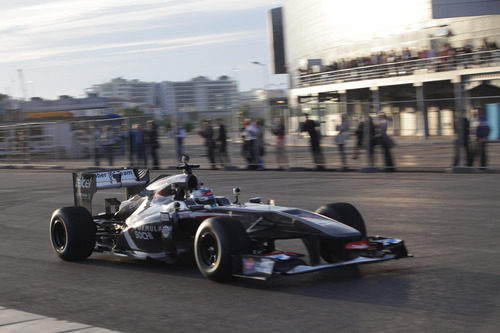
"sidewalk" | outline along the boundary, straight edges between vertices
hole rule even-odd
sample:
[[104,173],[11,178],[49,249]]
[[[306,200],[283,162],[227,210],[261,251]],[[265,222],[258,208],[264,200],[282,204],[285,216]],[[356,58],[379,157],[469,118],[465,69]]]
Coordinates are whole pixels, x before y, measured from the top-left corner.
[[[476,168],[452,168],[455,148],[452,137],[445,137],[424,139],[412,137],[395,137],[396,146],[392,150],[396,171],[405,172],[415,171],[422,172],[476,172],[479,161],[475,161]],[[78,159],[62,159],[58,158],[48,159],[39,159],[33,158],[29,161],[0,159],[0,168],[45,169],[81,169],[95,166],[93,157]],[[309,149],[309,137],[295,134],[288,137],[286,150],[288,159],[289,170],[293,171],[314,170],[313,160]],[[352,135],[346,146],[347,161],[350,171],[383,171],[383,156],[380,146],[376,147],[375,169],[368,167],[366,152],[362,149],[358,159],[352,159],[354,142]],[[202,169],[208,169],[209,165],[202,138],[195,134],[191,134],[185,140],[185,154],[190,155],[192,163],[200,164]],[[175,143],[173,138],[161,137],[159,153],[161,169],[171,169],[177,164],[175,152]],[[322,147],[326,162],[325,168],[329,171],[336,171],[341,169],[340,155],[332,137],[323,137]],[[241,141],[228,142],[228,151],[231,161],[231,167],[226,167],[227,170],[246,170],[246,163],[241,154]],[[488,163],[488,172],[500,172],[500,142],[496,141],[488,143],[487,149]],[[269,134],[264,159],[266,169],[276,170],[278,166],[275,156],[274,138]],[[128,159],[124,156],[116,156],[114,167],[128,166]],[[107,159],[101,159],[100,167],[108,167]],[[465,153],[462,148],[462,165],[464,165]]]

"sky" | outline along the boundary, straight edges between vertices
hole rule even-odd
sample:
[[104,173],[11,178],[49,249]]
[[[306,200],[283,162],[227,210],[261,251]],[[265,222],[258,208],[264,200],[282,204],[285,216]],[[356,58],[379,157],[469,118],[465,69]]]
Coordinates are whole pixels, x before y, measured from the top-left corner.
[[[282,89],[287,87],[287,75],[271,75],[268,33],[268,10],[282,5],[282,0],[17,0],[0,0],[0,93],[22,98],[25,91],[28,98],[37,96],[46,99],[54,99],[61,95],[85,97],[85,89],[97,84],[107,82],[114,78],[137,79],[145,82],[186,81],[201,75],[214,80],[224,74],[238,81],[240,91],[263,88]],[[251,64],[255,61],[260,62],[263,66]]]

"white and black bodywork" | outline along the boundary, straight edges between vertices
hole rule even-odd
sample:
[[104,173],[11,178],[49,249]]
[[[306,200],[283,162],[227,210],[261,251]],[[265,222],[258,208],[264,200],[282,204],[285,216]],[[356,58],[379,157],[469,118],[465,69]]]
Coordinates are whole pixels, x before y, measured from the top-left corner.
[[[227,197],[215,196],[211,190],[203,187],[191,170],[199,166],[189,164],[187,159],[177,168],[183,170],[182,174],[171,176],[161,176],[150,183],[148,169],[131,168],[93,171],[73,172],[74,200],[76,206],[59,208],[53,213],[50,223],[50,233],[52,246],[59,258],[70,261],[87,259],[93,252],[98,252],[141,259],[155,259],[175,264],[183,255],[194,255],[198,268],[204,276],[215,281],[225,281],[235,276],[259,279],[295,274],[341,266],[390,260],[409,256],[402,240],[382,237],[368,237],[363,219],[358,211],[351,204],[339,203],[324,205],[314,212],[301,209],[263,204],[258,197],[244,203],[239,202],[239,189],[233,189],[237,199],[232,203]],[[122,187],[126,188],[126,200],[121,202],[114,198],[105,199],[105,212],[93,216],[91,204],[93,196],[98,190]],[[275,241],[285,239],[301,239],[307,250],[307,255],[275,249]]]

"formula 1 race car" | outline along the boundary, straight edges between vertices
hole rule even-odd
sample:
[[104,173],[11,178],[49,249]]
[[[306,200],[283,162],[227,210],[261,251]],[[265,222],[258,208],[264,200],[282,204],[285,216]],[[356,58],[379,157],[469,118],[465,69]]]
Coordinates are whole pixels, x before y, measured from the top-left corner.
[[[276,206],[272,202],[263,205],[260,198],[253,198],[243,204],[239,200],[239,188],[232,189],[236,199],[232,203],[228,198],[216,195],[202,184],[191,171],[199,165],[190,165],[187,156],[178,167],[184,173],[172,176],[160,176],[150,183],[148,169],[131,168],[73,172],[74,206],[59,208],[53,213],[50,223],[50,240],[55,253],[63,260],[71,261],[87,259],[93,252],[98,252],[141,259],[155,259],[175,264],[184,255],[194,255],[197,266],[204,276],[213,281],[225,281],[233,277],[264,279],[281,275],[291,275],[340,266],[375,262],[407,257],[408,253],[403,240],[381,237],[368,237],[363,219],[355,207],[347,203],[336,203],[324,205],[314,212],[296,208]],[[98,190],[122,187],[126,189],[126,200],[121,202],[116,198],[105,198],[105,212],[92,216],[92,198]],[[276,240],[301,239],[308,255],[276,249]]]

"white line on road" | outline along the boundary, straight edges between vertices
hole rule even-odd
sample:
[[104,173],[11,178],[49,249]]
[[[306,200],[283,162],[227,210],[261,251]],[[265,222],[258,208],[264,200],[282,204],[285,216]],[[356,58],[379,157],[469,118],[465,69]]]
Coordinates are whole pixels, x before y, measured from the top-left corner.
[[60,320],[22,311],[15,310],[0,306],[0,333],[13,333],[17,332],[28,333],[64,333],[68,332],[87,333],[119,333],[119,332],[84,324]]

